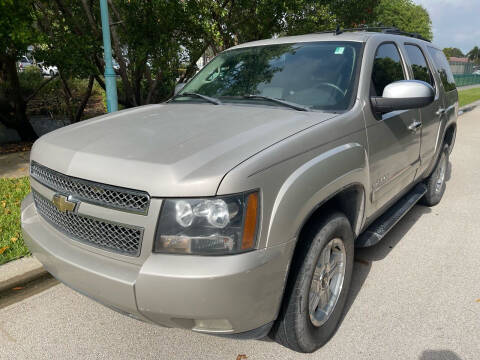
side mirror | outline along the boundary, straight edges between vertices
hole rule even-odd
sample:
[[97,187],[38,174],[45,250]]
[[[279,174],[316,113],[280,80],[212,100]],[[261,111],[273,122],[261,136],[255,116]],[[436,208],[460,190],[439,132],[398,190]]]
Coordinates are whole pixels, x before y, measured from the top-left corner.
[[380,113],[387,113],[392,111],[414,109],[424,107],[432,103],[435,97],[435,91],[431,85],[425,82],[416,80],[402,80],[387,85],[384,89],[382,97],[371,97],[372,106],[375,112]]
[[175,86],[174,95],[177,95],[183,88],[186,84],[187,83],[179,83]]

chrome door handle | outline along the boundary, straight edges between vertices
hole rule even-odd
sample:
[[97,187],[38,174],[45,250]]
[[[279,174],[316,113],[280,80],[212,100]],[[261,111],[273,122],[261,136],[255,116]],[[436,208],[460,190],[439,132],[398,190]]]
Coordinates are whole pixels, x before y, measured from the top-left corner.
[[440,116],[446,113],[446,109],[442,108],[440,108],[436,113],[437,116]]
[[415,133],[418,129],[422,127],[422,122],[418,121],[415,121],[411,123],[408,127],[409,130]]

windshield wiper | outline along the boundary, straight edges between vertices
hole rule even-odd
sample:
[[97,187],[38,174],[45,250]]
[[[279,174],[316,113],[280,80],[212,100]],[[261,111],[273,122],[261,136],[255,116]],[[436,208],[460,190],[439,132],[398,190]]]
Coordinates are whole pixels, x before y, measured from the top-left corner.
[[298,104],[275,98],[261,95],[256,95],[248,94],[250,95],[246,95],[242,96],[242,98],[249,99],[260,99],[269,101],[300,111],[310,111],[310,107],[305,106]]
[[197,93],[193,92],[185,92],[174,96],[174,98],[173,99],[184,96],[189,97],[193,97],[200,98],[206,101],[216,105],[221,105],[222,103],[219,99],[211,97]]

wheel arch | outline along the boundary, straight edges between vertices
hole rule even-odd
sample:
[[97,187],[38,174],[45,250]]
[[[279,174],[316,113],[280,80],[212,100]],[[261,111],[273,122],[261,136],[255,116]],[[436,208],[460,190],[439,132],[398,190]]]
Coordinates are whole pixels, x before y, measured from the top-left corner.
[[365,203],[365,189],[361,183],[353,183],[339,189],[330,196],[326,198],[315,206],[304,220],[297,231],[297,242],[301,241],[302,235],[309,226],[329,211],[338,211],[344,214],[350,222],[353,232],[356,236],[360,231],[364,215]]
[[451,153],[453,149],[455,143],[457,127],[456,123],[452,123],[446,128],[443,141],[444,144],[448,145],[448,149],[449,153]]

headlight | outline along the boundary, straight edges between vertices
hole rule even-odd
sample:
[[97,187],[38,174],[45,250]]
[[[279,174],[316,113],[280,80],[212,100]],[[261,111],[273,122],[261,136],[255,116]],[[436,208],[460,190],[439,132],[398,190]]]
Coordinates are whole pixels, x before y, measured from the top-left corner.
[[256,246],[256,241],[260,206],[258,192],[251,192],[238,195],[223,196],[206,199],[168,199],[164,200],[159,222],[153,251],[160,253],[177,253],[207,255],[233,254],[251,250]]

